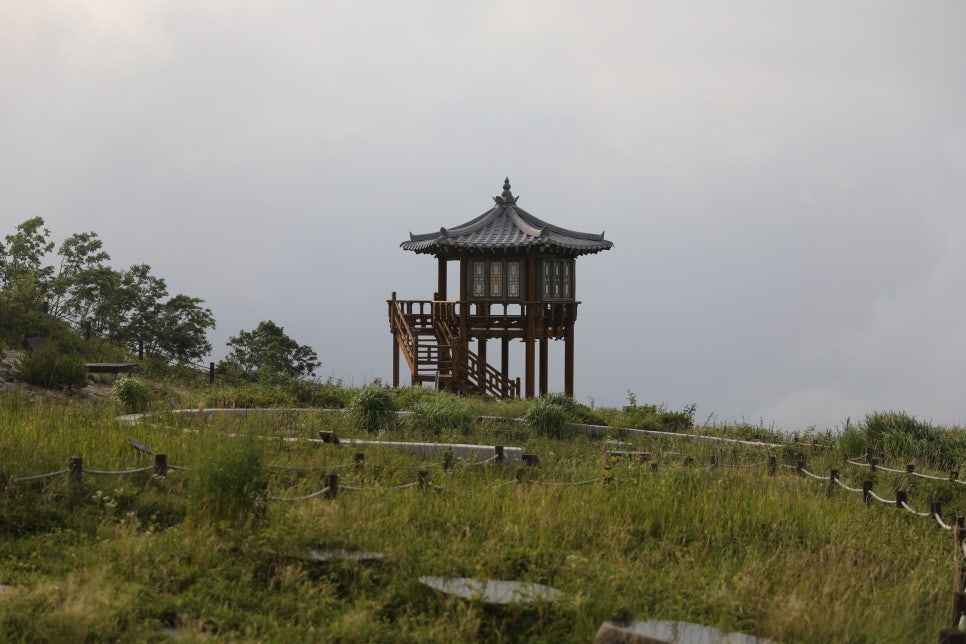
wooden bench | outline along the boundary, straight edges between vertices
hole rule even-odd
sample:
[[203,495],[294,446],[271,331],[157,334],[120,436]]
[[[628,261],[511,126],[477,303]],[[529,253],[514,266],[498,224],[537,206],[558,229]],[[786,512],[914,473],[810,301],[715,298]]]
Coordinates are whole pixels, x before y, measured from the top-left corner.
[[101,373],[108,373],[112,375],[108,382],[113,383],[119,374],[131,374],[138,365],[135,363],[85,363],[88,374]]

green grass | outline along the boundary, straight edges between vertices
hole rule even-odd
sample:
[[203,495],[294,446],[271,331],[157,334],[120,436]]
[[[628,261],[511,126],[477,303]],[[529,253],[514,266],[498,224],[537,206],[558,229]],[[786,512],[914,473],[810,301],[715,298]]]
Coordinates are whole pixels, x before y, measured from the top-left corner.
[[[164,641],[167,627],[194,641],[508,641],[587,642],[607,619],[666,619],[696,622],[786,642],[932,642],[947,623],[952,590],[953,537],[932,521],[880,503],[863,504],[860,496],[796,474],[792,469],[706,467],[716,457],[723,464],[752,465],[767,461],[768,449],[671,437],[625,437],[626,445],[604,442],[622,435],[616,429],[601,437],[547,438],[516,423],[485,421],[465,427],[462,413],[438,423],[456,405],[472,416],[520,417],[532,403],[461,401],[414,392],[396,392],[411,405],[426,405],[426,422],[409,421],[384,438],[517,445],[541,458],[520,483],[500,468],[462,463],[445,472],[439,459],[423,459],[385,448],[365,447],[365,467],[353,466],[357,446],[310,443],[321,428],[345,437],[371,437],[351,413],[279,411],[243,417],[160,414],[135,427],[118,424],[113,418],[124,411],[121,403],[45,400],[12,393],[0,400],[0,471],[9,479],[65,469],[70,456],[83,455],[87,469],[119,470],[150,465],[152,458],[132,450],[128,439],[135,437],[189,472],[173,470],[160,481],[149,474],[114,477],[85,474],[79,487],[62,477],[36,483],[6,485],[0,495],[0,583],[18,589],[0,596],[0,638],[6,641]],[[924,511],[931,499],[944,502],[944,516],[966,513],[966,486],[842,464],[845,447],[832,438],[776,450],[780,463],[790,465],[804,455],[809,470],[825,477],[833,467],[852,488],[871,476],[877,495],[892,499],[896,489],[906,489],[911,507]],[[491,577],[548,584],[567,593],[557,604],[496,608],[441,596],[417,583],[420,575]],[[266,495],[293,498],[321,490],[327,470],[339,474],[340,485],[365,488],[363,492],[340,491],[335,499],[267,502],[259,520],[247,520],[258,508],[246,505],[254,486],[267,481]],[[308,546],[379,551],[387,556],[378,564],[310,564],[296,555]],[[651,452],[652,462],[608,457],[612,449]],[[416,480],[420,468],[430,472],[427,488],[389,489]],[[622,413],[599,410],[617,427]],[[848,434],[851,448],[868,437]],[[587,485],[552,485],[607,478]],[[890,465],[903,469],[906,452]],[[192,406],[201,398],[193,393],[184,398]]]

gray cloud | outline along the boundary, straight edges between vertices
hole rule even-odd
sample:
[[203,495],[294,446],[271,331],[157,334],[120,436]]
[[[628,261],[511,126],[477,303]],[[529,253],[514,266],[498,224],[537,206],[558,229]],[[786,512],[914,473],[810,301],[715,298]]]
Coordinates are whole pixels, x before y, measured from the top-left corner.
[[877,409],[900,408],[936,422],[963,423],[961,319],[966,161],[966,45],[958,32],[966,13],[960,2],[810,3],[737,2],[485,3],[286,2],[260,3],[32,2],[0,5],[0,172],[6,230],[30,216],[42,215],[57,236],[95,229],[119,267],[145,261],[177,291],[205,298],[217,317],[216,360],[229,336],[270,317],[320,354],[324,373],[356,382],[389,375],[390,362],[385,298],[428,298],[434,288],[435,263],[397,249],[407,234],[460,223],[484,211],[507,174],[530,213],[571,228],[606,232],[616,250],[578,261],[578,296],[584,303],[577,329],[577,396],[618,405],[632,389],[641,401],[699,405],[699,417],[769,423],[782,428],[828,427]]

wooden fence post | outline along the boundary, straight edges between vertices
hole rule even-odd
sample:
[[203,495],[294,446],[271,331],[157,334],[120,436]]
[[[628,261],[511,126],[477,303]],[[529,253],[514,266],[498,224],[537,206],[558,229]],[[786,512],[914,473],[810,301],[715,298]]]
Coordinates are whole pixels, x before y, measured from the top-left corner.
[[959,471],[957,470],[951,470],[949,474],[949,480],[951,481],[955,481],[958,479]]
[[539,464],[539,458],[537,454],[531,453],[523,453],[521,457],[524,464],[530,467],[534,467]]
[[835,489],[839,474],[839,469],[831,469],[829,479],[829,487],[828,494],[831,496]]
[[[956,568],[954,578],[954,586],[955,592],[959,592],[966,591],[966,568],[963,564],[964,553],[963,552],[963,543],[966,538],[966,518],[962,515],[954,515],[952,522],[953,531],[955,543],[954,558]],[[958,621],[953,624],[958,627]]]
[[76,456],[69,459],[69,481],[72,486],[79,486],[82,480],[83,466],[83,457]]
[[897,490],[896,493],[896,504],[895,502],[896,507],[901,509],[906,502],[908,497],[907,495],[907,491],[903,490]]
[[770,454],[768,460],[768,465],[767,472],[769,476],[775,475],[777,468],[777,458],[775,454]]
[[871,480],[864,480],[862,486],[863,501],[867,504],[872,502],[872,498],[871,493],[873,484]]
[[870,465],[870,469],[873,473],[874,472],[876,471],[879,460],[879,459],[874,457],[869,460]]
[[429,474],[428,470],[422,469],[417,471],[417,477],[418,487],[421,489],[425,489],[428,485],[428,478]]
[[168,468],[167,461],[167,454],[155,454],[153,475],[156,477],[162,477],[166,476]]
[[365,466],[365,461],[366,461],[364,452],[357,452],[354,457],[355,463],[357,470],[362,470]]
[[328,490],[325,495],[325,498],[332,499],[336,498],[338,491],[338,475],[333,473],[325,474],[324,481],[324,485]]
[[906,469],[907,473],[914,473],[915,471],[915,465],[916,464],[911,463],[907,464]]
[[452,448],[443,453],[443,467],[444,471],[449,471],[453,469],[455,460]]
[[494,448],[495,454],[495,458],[494,463],[497,465],[502,465],[504,462],[504,445],[495,445]]
[[797,470],[800,477],[803,478],[805,477],[804,469],[805,469],[806,462],[804,458],[799,458],[797,462]]

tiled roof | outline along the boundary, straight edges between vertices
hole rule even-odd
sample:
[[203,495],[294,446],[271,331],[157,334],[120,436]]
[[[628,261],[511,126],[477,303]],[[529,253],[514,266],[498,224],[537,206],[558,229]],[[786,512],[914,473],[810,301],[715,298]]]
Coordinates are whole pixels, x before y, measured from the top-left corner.
[[513,196],[507,179],[501,196],[494,197],[495,205],[491,210],[461,225],[448,229],[442,228],[437,232],[415,235],[411,233],[409,241],[402,242],[400,248],[418,253],[445,254],[457,252],[519,250],[535,248],[571,255],[591,254],[612,248],[613,243],[604,239],[604,233],[596,234],[568,230],[545,222],[516,206],[518,197]]

